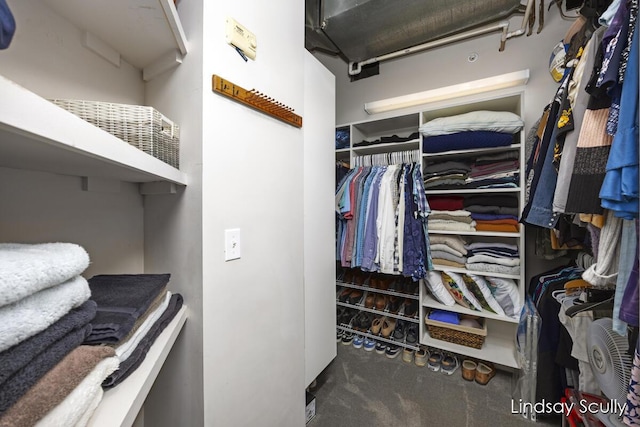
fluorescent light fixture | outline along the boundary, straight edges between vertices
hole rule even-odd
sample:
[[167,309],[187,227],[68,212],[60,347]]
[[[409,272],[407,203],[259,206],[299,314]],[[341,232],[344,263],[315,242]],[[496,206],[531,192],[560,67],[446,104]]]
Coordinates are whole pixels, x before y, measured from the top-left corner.
[[433,102],[461,97],[496,90],[524,85],[526,84],[529,78],[529,69],[520,71],[513,72],[482,79],[421,92],[365,103],[363,108],[369,115],[426,104]]

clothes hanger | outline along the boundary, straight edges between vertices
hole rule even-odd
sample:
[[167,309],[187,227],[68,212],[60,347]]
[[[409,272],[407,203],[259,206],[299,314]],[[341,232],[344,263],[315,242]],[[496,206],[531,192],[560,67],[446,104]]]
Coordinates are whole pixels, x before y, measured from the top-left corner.
[[614,296],[602,301],[593,303],[586,303],[575,305],[569,308],[565,311],[566,315],[571,318],[579,313],[584,311],[588,311],[596,309],[601,310],[613,310]]

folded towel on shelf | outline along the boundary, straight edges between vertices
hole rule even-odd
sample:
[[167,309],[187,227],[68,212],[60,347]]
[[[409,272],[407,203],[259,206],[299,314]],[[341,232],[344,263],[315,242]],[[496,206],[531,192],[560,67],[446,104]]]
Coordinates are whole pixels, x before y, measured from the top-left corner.
[[108,357],[113,357],[115,352],[112,348],[100,346],[79,346],[73,350],[51,369],[38,381],[12,406],[0,418],[0,427],[31,427],[64,400],[91,372],[101,361]]
[[61,339],[73,330],[87,325],[93,318],[96,312],[96,304],[93,300],[88,300],[78,307],[72,310],[50,326],[39,333],[0,353],[0,386],[9,378],[43,352],[49,347]]
[[146,335],[153,325],[161,316],[168,306],[172,293],[167,290],[165,298],[163,301],[154,312],[150,314],[137,331],[132,335],[130,339],[115,348],[116,356],[122,361],[127,359],[144,336]]
[[89,279],[89,285],[92,295],[92,299],[98,304],[98,311],[92,324],[93,328],[91,335],[87,339],[86,344],[111,343],[118,343],[129,334],[138,318],[144,314],[155,299],[165,288],[170,278],[169,274],[136,274],[131,275],[98,275]]
[[120,363],[119,369],[115,371],[105,379],[102,385],[105,388],[111,388],[119,384],[135,371],[144,360],[149,350],[157,338],[167,326],[174,318],[183,305],[183,298],[181,294],[173,294],[166,309],[143,337],[128,357]]
[[81,344],[89,332],[91,327],[88,324],[80,328],[75,329],[53,344],[45,351],[41,353],[25,366],[5,381],[0,387],[0,414],[4,413],[51,369],[67,355]]
[[82,246],[71,243],[46,243],[38,244],[0,243],[0,307],[13,303],[39,291],[65,282],[82,273],[89,266],[89,256]]
[[44,416],[35,426],[40,427],[63,426],[84,426],[88,423],[103,395],[103,391],[101,384],[108,375],[118,368],[119,362],[118,358],[114,356],[101,360],[95,367],[63,401]]
[[4,351],[34,335],[42,331],[60,319],[72,309],[79,306],[89,299],[90,291],[86,280],[80,275],[61,284],[42,290],[13,303],[0,308],[0,351]]
[[121,339],[118,343],[105,343],[105,345],[108,345],[114,348],[127,341],[134,335],[151,314],[155,312],[158,308],[164,301],[166,296],[166,285],[156,297],[147,310],[143,315],[136,320],[133,326],[127,335]]

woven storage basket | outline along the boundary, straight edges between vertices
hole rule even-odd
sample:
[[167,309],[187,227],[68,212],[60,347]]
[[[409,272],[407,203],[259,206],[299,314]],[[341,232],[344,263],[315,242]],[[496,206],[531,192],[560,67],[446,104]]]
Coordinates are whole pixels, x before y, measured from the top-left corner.
[[474,348],[479,349],[483,346],[487,333],[487,329],[485,319],[476,319],[482,324],[482,329],[469,327],[461,325],[456,325],[429,319],[428,314],[425,319],[425,323],[429,334],[432,338],[445,341],[452,343]]
[[50,99],[51,102],[137,148],[174,167],[179,168],[179,127],[166,117],[152,107],[94,101],[55,99]]

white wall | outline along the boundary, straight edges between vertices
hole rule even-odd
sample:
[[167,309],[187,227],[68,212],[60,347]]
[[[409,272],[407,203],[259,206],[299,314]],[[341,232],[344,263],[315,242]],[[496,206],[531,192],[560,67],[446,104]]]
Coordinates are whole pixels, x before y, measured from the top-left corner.
[[47,173],[36,173],[0,167],[0,194],[2,198],[2,207],[0,211],[0,242],[38,243],[51,242],[69,242],[81,245],[90,255],[90,265],[82,276],[89,278],[96,274],[139,273],[143,271],[143,206],[137,185],[121,183],[119,193],[102,193],[82,191],[81,178]]
[[141,79],[141,72],[124,61],[117,68],[82,46],[81,41],[82,32],[55,13],[39,0],[10,0],[8,4],[17,24],[16,32],[8,49],[0,51],[0,73],[4,76],[45,98],[82,99],[137,104],[142,104],[144,93],[144,86]]
[[202,1],[183,1],[178,4],[178,12],[187,37],[189,51],[180,66],[162,74],[146,84],[145,103],[155,106],[167,116],[180,125],[180,169],[187,174],[188,186],[179,189],[178,194],[144,196],[145,214],[145,267],[148,272],[172,272],[171,286],[173,291],[181,293],[188,308],[188,319],[152,389],[145,403],[144,421],[146,426],[204,426],[203,382],[203,262],[202,254],[203,236],[202,172],[203,156],[203,98],[207,91],[203,81],[202,35],[203,21]]
[[[203,205],[204,405],[204,426],[304,426],[304,413],[303,236],[303,186],[302,164],[303,134],[301,130],[211,92],[211,74],[217,74],[247,89],[254,88],[300,112],[303,107],[303,35],[304,3],[292,0],[204,3],[204,65]],[[224,42],[225,16],[233,17],[257,36],[258,51],[256,61],[244,62],[237,52]],[[242,259],[224,262],[224,229],[241,228]]]
[[335,189],[334,145],[335,111],[335,77],[315,58],[305,50],[305,56],[304,143],[304,255],[305,361],[305,386],[309,385],[336,356],[335,335],[335,315],[336,311],[335,296],[335,232],[335,215],[333,210]]

